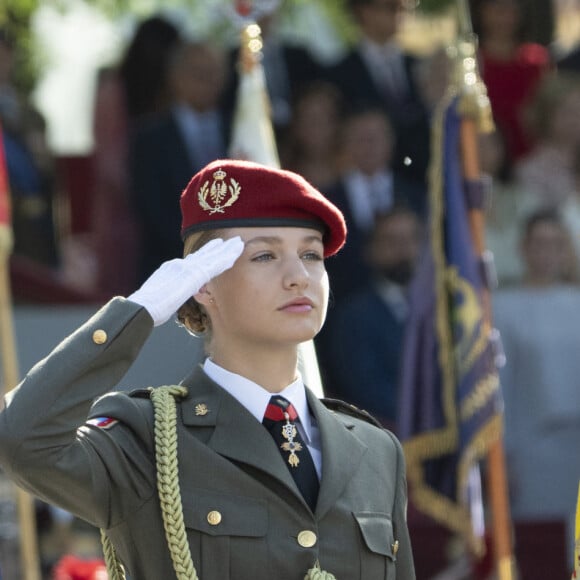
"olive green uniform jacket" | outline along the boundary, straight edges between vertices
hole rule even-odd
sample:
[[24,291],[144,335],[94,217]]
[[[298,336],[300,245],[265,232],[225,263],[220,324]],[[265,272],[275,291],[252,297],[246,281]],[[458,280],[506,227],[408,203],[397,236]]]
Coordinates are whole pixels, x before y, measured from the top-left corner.
[[[185,524],[192,557],[200,580],[301,580],[316,561],[340,580],[413,580],[415,576],[406,521],[406,491],[405,468],[401,447],[393,435],[361,419],[329,408],[307,390],[310,409],[319,427],[322,445],[322,474],[318,504],[313,514],[307,506],[271,436],[245,408],[198,369],[184,383],[190,393],[177,404],[179,476]],[[108,393],[129,368],[152,329],[152,319],[144,309],[124,299],[115,298],[32,369],[21,384],[6,397],[6,408],[0,415],[0,464],[18,484],[45,500],[57,504],[107,532],[132,580],[167,580],[175,577],[164,533],[156,486],[152,406],[148,396]],[[106,429],[85,422],[88,417],[106,416],[119,420]],[[209,412],[200,414],[198,405],[204,405]]]

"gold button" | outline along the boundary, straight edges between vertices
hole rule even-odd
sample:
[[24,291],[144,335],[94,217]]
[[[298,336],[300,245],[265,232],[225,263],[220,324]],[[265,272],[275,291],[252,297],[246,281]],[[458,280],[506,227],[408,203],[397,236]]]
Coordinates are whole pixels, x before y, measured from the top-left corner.
[[105,331],[101,329],[100,329],[98,330],[97,330],[93,333],[92,338],[94,343],[99,345],[104,344],[107,340],[107,335]]
[[396,556],[398,552],[399,548],[399,542],[397,539],[392,545],[393,554]]
[[299,533],[297,539],[299,545],[305,548],[309,548],[314,546],[317,541],[317,537],[315,533],[309,530],[304,530]]
[[215,511],[210,511],[207,516],[207,520],[210,525],[214,526],[220,524],[221,520],[222,520],[222,516],[220,512],[213,510]]

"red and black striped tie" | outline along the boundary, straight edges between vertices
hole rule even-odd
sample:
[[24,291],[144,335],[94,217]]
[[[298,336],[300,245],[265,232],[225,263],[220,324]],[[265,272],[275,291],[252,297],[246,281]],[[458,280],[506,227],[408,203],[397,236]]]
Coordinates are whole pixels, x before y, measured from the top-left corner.
[[271,397],[264,416],[263,425],[269,430],[279,449],[299,489],[313,512],[315,508],[319,489],[319,481],[312,457],[296,426],[295,422],[298,417],[296,410],[290,402],[283,397],[276,395]]

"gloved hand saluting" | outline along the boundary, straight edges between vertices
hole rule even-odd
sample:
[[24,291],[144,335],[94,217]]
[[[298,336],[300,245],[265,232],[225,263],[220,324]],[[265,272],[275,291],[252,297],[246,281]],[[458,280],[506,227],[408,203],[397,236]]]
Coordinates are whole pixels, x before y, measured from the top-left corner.
[[143,306],[153,318],[154,326],[158,326],[166,322],[187,300],[198,292],[202,286],[227,269],[231,268],[244,249],[244,242],[237,236],[228,240],[216,239],[212,240],[193,253],[183,258],[173,259],[163,263],[143,284],[139,289],[128,297],[129,300]]

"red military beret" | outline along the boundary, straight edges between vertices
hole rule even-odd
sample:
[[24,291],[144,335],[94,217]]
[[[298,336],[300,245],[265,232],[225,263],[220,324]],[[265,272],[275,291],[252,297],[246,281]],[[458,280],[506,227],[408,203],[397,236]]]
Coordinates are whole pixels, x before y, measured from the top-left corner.
[[346,225],[342,212],[302,177],[290,171],[277,169],[247,161],[225,159],[212,162],[195,174],[183,192],[180,200],[182,219],[181,235],[184,240],[189,234],[210,229],[236,227],[279,226],[312,227],[322,231],[326,257],[335,254],[344,244],[346,237]]

